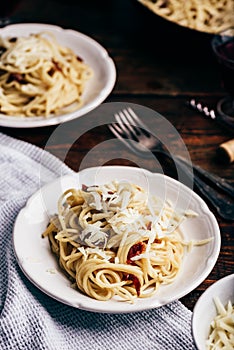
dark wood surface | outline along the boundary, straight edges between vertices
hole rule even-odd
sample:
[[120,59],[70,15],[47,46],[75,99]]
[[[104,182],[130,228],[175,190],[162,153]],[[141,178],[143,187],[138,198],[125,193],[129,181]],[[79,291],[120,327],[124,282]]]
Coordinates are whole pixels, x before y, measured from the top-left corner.
[[[233,165],[223,165],[216,156],[216,149],[221,143],[230,139],[231,135],[219,125],[187,107],[185,102],[190,98],[195,97],[209,106],[215,108],[217,101],[226,94],[220,84],[217,64],[212,54],[210,45],[211,35],[197,32],[177,26],[154,15],[135,1],[127,0],[78,1],[64,0],[22,0],[12,14],[12,20],[20,22],[35,22],[56,24],[65,28],[75,29],[92,37],[105,47],[116,64],[117,72],[117,79],[115,87],[105,102],[130,102],[146,106],[155,110],[167,118],[178,131],[189,151],[193,162],[211,172],[234,182],[234,170]],[[63,161],[74,170],[78,170],[85,156],[92,149],[94,154],[88,161],[90,166],[103,165],[109,159],[108,164],[133,165],[139,160],[123,147],[121,158],[116,159],[109,149],[94,147],[113,137],[105,124],[94,128],[82,117],[82,122],[88,131],[81,135],[78,129],[80,124],[76,121],[67,122],[64,128],[63,138],[54,137],[52,142],[48,142],[50,136],[56,134],[56,127],[45,127],[34,129],[15,129],[0,127],[0,131],[4,133],[46,149]],[[182,298],[182,302],[192,310],[196,301],[203,291],[215,281],[233,272],[233,248],[234,224],[220,219],[214,208],[210,207],[217,219],[220,226],[222,242],[220,255],[214,268],[208,277],[198,288]],[[148,160],[143,160],[144,167],[153,171],[157,171]],[[168,166],[164,171],[173,176],[173,170]],[[80,136],[77,141],[76,135]]]

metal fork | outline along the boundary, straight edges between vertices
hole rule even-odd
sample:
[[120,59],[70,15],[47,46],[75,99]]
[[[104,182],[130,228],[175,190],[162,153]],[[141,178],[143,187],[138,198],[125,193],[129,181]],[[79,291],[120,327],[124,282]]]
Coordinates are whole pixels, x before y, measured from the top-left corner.
[[[116,123],[110,124],[109,128],[114,135],[136,154],[140,157],[144,158],[148,157],[150,153],[149,150],[155,154],[160,154],[172,160],[190,179],[193,178],[194,183],[202,195],[213,205],[220,216],[227,220],[234,220],[234,187],[224,179],[210,173],[198,166],[192,165],[185,159],[179,156],[173,156],[163,148],[161,142],[148,131],[149,129],[142,121],[133,110],[132,108],[127,108],[115,114]],[[218,192],[218,189],[229,196],[224,197],[224,195]]]

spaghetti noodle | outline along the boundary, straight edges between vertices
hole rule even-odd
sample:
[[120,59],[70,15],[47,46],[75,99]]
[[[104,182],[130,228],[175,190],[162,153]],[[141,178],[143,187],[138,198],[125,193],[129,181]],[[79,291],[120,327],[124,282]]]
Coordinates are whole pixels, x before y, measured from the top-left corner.
[[[61,267],[68,275],[78,289],[93,298],[104,301],[116,296],[122,300],[133,302],[135,298],[139,297],[143,298],[152,296],[161,284],[168,284],[174,281],[180,270],[184,254],[184,250],[189,243],[184,242],[177,227],[180,221],[188,217],[196,216],[195,212],[189,211],[179,215],[175,213],[169,202],[164,204],[157,198],[149,195],[139,186],[123,182],[114,181],[105,185],[87,187],[83,185],[82,189],[71,189],[64,192],[58,202],[58,214],[52,217],[43,237],[48,236],[52,251],[57,255]],[[194,244],[201,244],[205,242],[198,242]]]
[[[48,116],[62,112],[68,112],[79,108],[82,104],[82,97],[87,80],[91,77],[93,73],[91,68],[79,57],[70,49],[59,45],[51,33],[42,32],[25,37],[0,37],[0,111],[6,115],[31,117],[36,116]],[[64,108],[73,104],[75,105],[69,109]]]

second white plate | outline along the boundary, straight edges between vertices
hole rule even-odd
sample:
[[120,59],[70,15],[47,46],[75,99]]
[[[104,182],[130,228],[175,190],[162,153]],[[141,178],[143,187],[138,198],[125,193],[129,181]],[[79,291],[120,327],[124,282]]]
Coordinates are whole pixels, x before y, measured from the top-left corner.
[[66,29],[56,26],[47,24],[27,23],[19,24],[10,25],[0,29],[0,36],[11,36],[15,37],[20,36],[27,36],[32,33],[37,33],[43,31],[47,31],[52,33],[60,44],[70,48],[88,64],[94,70],[94,75],[87,84],[83,96],[83,106],[79,109],[73,112],[49,117],[50,118],[40,117],[32,117],[28,118],[22,117],[16,117],[0,114],[0,125],[2,126],[18,128],[28,128],[46,126],[59,124],[79,117],[89,112],[101,104],[111,92],[114,86],[116,79],[116,71],[114,63],[108,54],[108,53],[101,45],[91,38],[77,31]]

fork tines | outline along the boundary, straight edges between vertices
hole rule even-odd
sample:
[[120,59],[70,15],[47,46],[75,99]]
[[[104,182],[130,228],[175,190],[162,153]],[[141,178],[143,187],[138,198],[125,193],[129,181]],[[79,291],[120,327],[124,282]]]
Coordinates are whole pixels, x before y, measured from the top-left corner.
[[[142,129],[143,132],[148,138],[150,134],[147,130],[147,127],[137,115],[133,110],[133,109],[129,107],[125,109],[124,109],[118,113],[115,113],[115,118],[120,127],[119,127],[115,123],[115,129],[123,135],[123,129],[129,139],[132,135],[137,141],[138,132],[138,128]],[[124,126],[127,125],[128,127]]]

